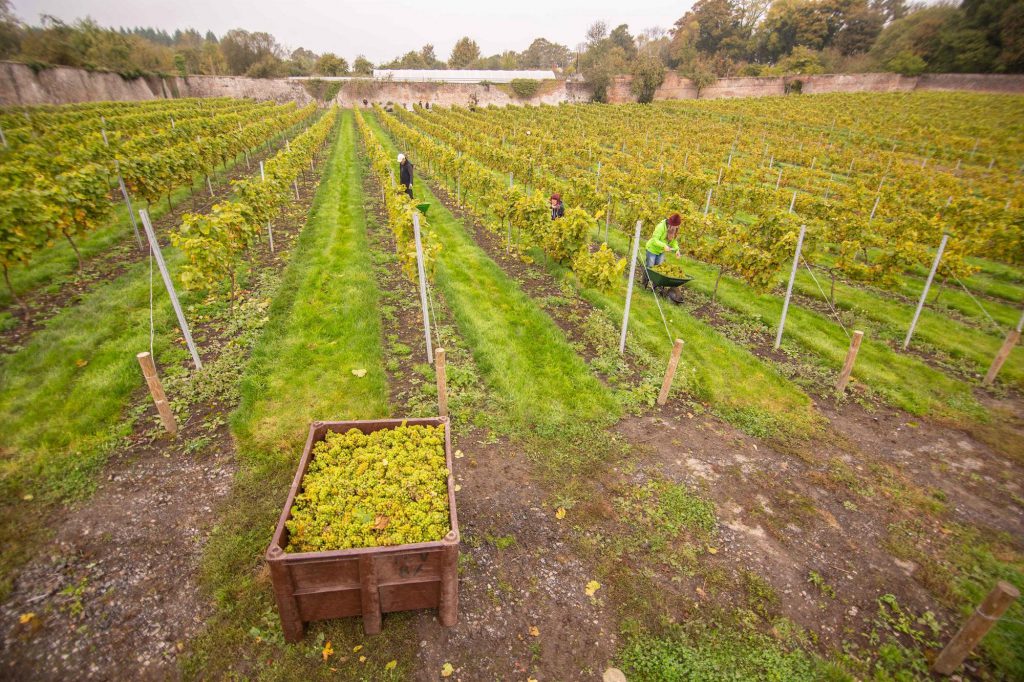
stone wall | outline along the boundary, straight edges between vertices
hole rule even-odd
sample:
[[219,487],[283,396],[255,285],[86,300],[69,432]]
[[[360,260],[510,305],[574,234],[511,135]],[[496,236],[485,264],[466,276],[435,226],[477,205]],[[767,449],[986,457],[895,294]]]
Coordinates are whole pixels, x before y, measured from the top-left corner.
[[[227,76],[153,77],[126,79],[116,74],[95,72],[66,67],[53,67],[36,71],[23,64],[0,61],[0,105],[56,104],[87,101],[140,100],[174,97],[244,97],[264,100],[309,102],[314,100],[304,82],[284,79],[257,79]],[[691,81],[670,71],[655,95],[657,100],[707,98],[775,96],[785,94],[787,86],[799,81],[803,93],[853,92],[891,92],[917,90],[960,90],[1003,93],[1024,93],[1024,75],[933,74],[911,77],[885,73],[820,75],[759,78],[723,78],[699,92]],[[561,81],[545,81],[536,95],[526,100],[515,97],[508,85],[453,83],[417,83],[353,80],[343,83],[333,101],[343,106],[361,106],[362,101],[403,104],[421,102],[439,106],[462,105],[554,104],[589,100],[590,92],[580,83]],[[614,78],[608,91],[611,102],[633,102],[630,75]]]
[[[908,77],[891,73],[835,74],[757,78],[722,78],[699,92],[690,80],[669,71],[663,84],[655,93],[655,100],[706,98],[777,96],[785,94],[788,86],[794,87],[799,81],[801,92],[807,94],[843,92],[899,92],[917,90],[954,90],[999,93],[1024,94],[1024,75],[978,74],[929,74],[916,77]],[[632,76],[621,76],[615,78],[609,90],[609,102],[636,101],[630,90]]]

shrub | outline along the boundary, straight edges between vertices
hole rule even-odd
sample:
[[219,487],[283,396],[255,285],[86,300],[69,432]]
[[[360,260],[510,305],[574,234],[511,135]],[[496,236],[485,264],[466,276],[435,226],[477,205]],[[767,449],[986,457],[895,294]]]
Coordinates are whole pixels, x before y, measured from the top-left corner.
[[615,254],[606,244],[602,244],[598,250],[591,252],[587,247],[580,250],[573,261],[572,268],[581,283],[585,286],[598,288],[603,291],[610,291],[621,285],[627,261],[623,258],[617,258]]
[[908,51],[902,51],[887,61],[884,66],[887,71],[898,73],[905,76],[918,76],[924,71],[927,65],[922,58]]
[[510,86],[515,95],[521,99],[528,99],[536,95],[540,88],[541,82],[535,79],[512,79]]

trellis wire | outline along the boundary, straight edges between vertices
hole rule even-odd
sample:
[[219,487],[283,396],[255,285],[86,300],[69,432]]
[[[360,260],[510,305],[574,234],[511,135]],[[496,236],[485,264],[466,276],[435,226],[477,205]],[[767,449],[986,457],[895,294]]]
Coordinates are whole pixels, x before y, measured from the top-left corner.
[[816,285],[823,298],[830,309],[837,322],[843,330],[847,337],[850,338],[850,334],[842,322],[841,318],[816,278],[810,265],[801,254],[801,259]]
[[954,279],[961,287],[967,295],[971,298],[992,324],[997,331],[1002,332],[1002,328],[983,306],[978,299],[974,297],[966,286],[958,278],[954,277]]
[[[652,283],[651,289],[661,317],[668,338],[670,343],[674,342],[670,331],[656,292]],[[650,284],[650,275],[644,259],[638,254],[637,259],[644,271],[646,279]]]

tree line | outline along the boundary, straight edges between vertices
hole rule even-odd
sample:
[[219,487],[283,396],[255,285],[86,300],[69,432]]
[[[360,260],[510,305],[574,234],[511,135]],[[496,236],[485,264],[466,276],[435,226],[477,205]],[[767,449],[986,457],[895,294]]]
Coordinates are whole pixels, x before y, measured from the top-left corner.
[[[650,28],[634,34],[626,24],[611,28],[603,21],[595,22],[575,49],[540,37],[520,52],[514,50],[484,56],[478,43],[467,35],[457,42],[447,60],[440,59],[431,43],[405,53],[377,67],[408,69],[551,69],[589,83],[597,100],[605,100],[614,75],[633,74],[633,90],[640,100],[649,100],[671,69],[705,87],[719,77],[887,71],[913,75],[925,72],[1024,73],[1024,0],[942,0],[937,4],[909,3],[905,0],[699,0],[669,28]],[[234,75],[257,77],[371,75],[374,65],[362,54],[351,62],[331,52],[319,54],[305,48],[286,49],[269,33],[233,29],[220,36],[191,29],[169,32],[148,27],[106,28],[87,18],[68,23],[44,14],[38,26],[27,25],[12,13],[9,0],[0,0],[0,57],[41,65],[63,65],[115,71],[128,75],[148,73]]]

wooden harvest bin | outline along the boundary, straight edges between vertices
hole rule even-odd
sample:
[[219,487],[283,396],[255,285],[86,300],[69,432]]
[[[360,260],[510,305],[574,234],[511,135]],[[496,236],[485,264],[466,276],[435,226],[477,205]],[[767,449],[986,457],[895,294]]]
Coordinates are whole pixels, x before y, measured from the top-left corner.
[[[440,624],[452,627],[457,621],[459,535],[453,481],[450,424],[446,417],[431,418],[360,421],[312,422],[299,466],[266,556],[286,642],[299,642],[304,634],[305,624],[312,621],[362,615],[365,634],[380,633],[383,613],[438,607]],[[287,521],[312,457],[314,445],[325,438],[328,431],[344,433],[353,428],[368,433],[400,426],[404,422],[408,425],[444,426],[446,463],[449,473],[447,482],[451,529],[442,540],[402,545],[292,554],[284,550],[288,543]]]

